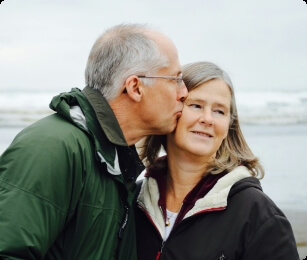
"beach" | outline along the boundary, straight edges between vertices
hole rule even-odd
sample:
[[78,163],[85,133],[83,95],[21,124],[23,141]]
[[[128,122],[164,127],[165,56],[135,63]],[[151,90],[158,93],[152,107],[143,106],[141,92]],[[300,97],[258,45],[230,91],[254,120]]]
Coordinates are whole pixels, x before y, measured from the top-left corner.
[[301,260],[305,259],[306,260],[307,254],[307,222],[307,213],[305,209],[305,211],[285,210],[284,211],[285,215],[286,215],[290,222],[292,226],[294,233],[300,258]]

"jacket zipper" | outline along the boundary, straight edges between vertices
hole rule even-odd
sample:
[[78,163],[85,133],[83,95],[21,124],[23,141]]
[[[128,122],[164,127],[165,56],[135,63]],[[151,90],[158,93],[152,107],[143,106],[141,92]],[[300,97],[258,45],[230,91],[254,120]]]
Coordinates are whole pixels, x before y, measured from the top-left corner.
[[158,250],[155,260],[159,260],[162,253],[162,251],[166,241],[164,240],[163,239],[162,244],[160,250],[159,252]]
[[[163,248],[166,241],[164,240],[163,239],[157,227],[152,219],[145,209],[145,207],[142,207],[138,202],[138,206],[144,213],[153,225],[154,226],[156,231],[160,236],[162,241],[162,244],[160,250],[159,252],[158,250],[155,260],[159,260],[162,253]],[[161,214],[163,215],[162,208],[160,207],[158,208],[161,210]]]
[[[162,244],[160,250],[159,252],[158,250],[155,260],[159,260],[162,253],[163,248],[166,241],[161,237],[162,239]],[[160,205],[159,208],[161,212],[162,216],[164,216],[163,213],[162,207]]]
[[124,220],[119,231],[118,235],[120,239],[122,239],[124,230],[127,224],[129,216],[129,208],[127,206],[123,206],[125,207],[125,211],[126,211]]
[[124,231],[128,221],[129,217],[129,207],[125,205],[124,207],[125,209],[125,216],[121,226],[118,232],[118,237],[119,239],[116,251],[116,255],[118,259],[119,253],[119,252],[123,236]]

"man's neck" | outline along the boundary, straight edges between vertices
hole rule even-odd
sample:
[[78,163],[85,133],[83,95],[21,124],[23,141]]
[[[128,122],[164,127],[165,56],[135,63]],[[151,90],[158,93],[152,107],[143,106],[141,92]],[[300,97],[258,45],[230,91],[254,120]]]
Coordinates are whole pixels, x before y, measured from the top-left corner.
[[136,111],[136,108],[130,100],[122,98],[118,98],[113,100],[109,102],[110,105],[114,113],[121,128],[127,143],[129,146],[134,144],[136,143],[144,137],[147,135],[140,124],[140,120],[138,118],[138,111]]

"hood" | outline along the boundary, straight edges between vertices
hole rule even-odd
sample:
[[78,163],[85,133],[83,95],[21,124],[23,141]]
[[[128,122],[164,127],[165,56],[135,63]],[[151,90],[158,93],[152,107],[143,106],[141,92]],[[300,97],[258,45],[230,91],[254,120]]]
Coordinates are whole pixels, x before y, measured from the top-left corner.
[[202,198],[197,201],[192,209],[186,214],[184,218],[203,212],[208,211],[226,209],[227,205],[228,198],[241,191],[252,186],[261,189],[260,183],[258,179],[252,176],[250,171],[244,166],[239,166],[233,170],[217,181],[216,185],[208,192],[206,196]]
[[[63,117],[87,133],[93,140],[95,145],[96,157],[98,161],[107,163],[108,170],[111,174],[116,175],[122,174],[121,173],[118,162],[118,157],[116,149],[116,144],[114,144],[114,138],[110,141],[96,116],[95,111],[89,101],[85,96],[79,88],[74,88],[69,92],[65,92],[58,95],[54,97],[49,105],[51,109],[55,111],[62,117]],[[118,139],[122,140],[123,136],[121,131],[119,132],[113,131],[114,137],[118,133],[119,138]],[[102,103],[107,103],[106,99],[102,99],[102,94],[99,101]],[[115,115],[113,121],[118,125]],[[77,120],[77,115],[79,118],[85,118],[82,120]],[[107,117],[112,118],[109,113]],[[106,115],[109,111],[105,110]]]

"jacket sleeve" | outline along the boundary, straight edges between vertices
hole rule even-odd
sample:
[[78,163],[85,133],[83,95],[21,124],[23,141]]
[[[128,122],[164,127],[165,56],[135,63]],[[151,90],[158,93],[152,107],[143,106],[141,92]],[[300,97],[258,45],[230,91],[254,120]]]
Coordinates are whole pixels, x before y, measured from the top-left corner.
[[70,215],[77,203],[73,198],[78,197],[77,194],[81,192],[82,180],[80,175],[82,160],[74,153],[69,149],[64,141],[53,138],[45,134],[37,134],[33,129],[32,138],[28,138],[29,133],[25,132],[17,137],[8,149],[4,152],[0,158],[0,259],[42,259],[51,245],[62,230],[69,219]]
[[255,234],[250,242],[248,247],[244,255],[243,260],[271,260],[275,259],[282,260],[298,260],[299,258],[295,240],[291,226],[289,222],[286,217],[279,215],[274,215],[266,221],[258,230],[256,230]]

